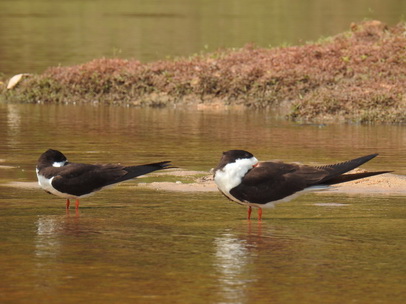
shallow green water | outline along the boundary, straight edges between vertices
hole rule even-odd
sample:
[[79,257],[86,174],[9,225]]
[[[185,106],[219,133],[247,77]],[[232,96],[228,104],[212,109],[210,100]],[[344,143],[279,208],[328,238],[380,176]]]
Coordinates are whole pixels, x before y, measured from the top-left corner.
[[278,158],[282,160],[327,163],[378,151],[382,154],[364,167],[368,169],[393,169],[400,174],[405,174],[405,128],[399,126],[317,125],[298,125],[274,119],[264,112],[211,112],[72,106],[17,105],[0,105],[0,131],[3,135],[0,147],[0,165],[12,167],[0,169],[0,248],[0,302],[5,303],[350,303],[403,303],[406,296],[405,274],[406,238],[406,208],[404,196],[378,195],[311,194],[265,211],[262,223],[245,221],[246,209],[228,201],[217,193],[186,193],[162,192],[135,187],[136,182],[131,181],[82,200],[79,215],[65,214],[64,201],[40,190],[5,187],[5,183],[35,181],[34,165],[39,154],[50,147],[62,150],[71,161],[138,163],[168,159],[182,168],[207,171],[216,165],[222,150],[238,147],[248,149],[262,159]]
[[294,0],[287,1],[281,0],[221,0],[196,0],[192,1],[176,0],[122,0],[110,1],[104,0],[78,1],[60,0],[56,1],[42,0],[24,0],[12,1],[2,0],[0,4],[0,73],[10,76],[20,73],[39,73],[50,66],[78,64],[102,57],[134,58],[143,62],[179,56],[190,56],[203,52],[226,48],[242,47],[250,42],[263,47],[303,43],[347,31],[352,22],[359,22],[365,19],[377,19],[392,26],[405,19],[406,3],[401,0],[372,1],[368,0],[346,1],[334,1],[314,0],[310,1]]

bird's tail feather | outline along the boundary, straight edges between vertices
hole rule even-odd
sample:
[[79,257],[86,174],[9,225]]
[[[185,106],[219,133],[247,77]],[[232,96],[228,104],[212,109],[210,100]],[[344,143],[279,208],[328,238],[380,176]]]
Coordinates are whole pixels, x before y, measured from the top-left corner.
[[322,184],[330,185],[342,183],[351,181],[376,175],[393,172],[391,171],[376,171],[374,172],[368,172],[356,173],[344,174],[331,179]]
[[[347,161],[335,164],[315,167],[321,169],[323,169],[331,173],[322,180],[318,183],[325,184],[331,184],[330,181],[333,180],[338,179],[342,176],[341,175],[358,167],[372,159],[378,155],[379,154],[370,154],[372,155],[368,155]],[[376,174],[380,174],[382,173],[378,173]]]
[[120,181],[124,181],[130,179],[143,175],[159,170],[174,168],[176,168],[169,162],[171,161],[163,161],[161,162],[153,163],[142,165],[125,167],[124,170],[128,172],[127,174],[122,177]]

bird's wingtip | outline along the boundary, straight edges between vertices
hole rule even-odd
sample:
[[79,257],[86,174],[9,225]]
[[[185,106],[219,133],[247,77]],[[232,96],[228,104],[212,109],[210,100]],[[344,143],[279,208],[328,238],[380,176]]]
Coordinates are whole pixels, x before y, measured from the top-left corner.
[[160,162],[159,165],[164,169],[166,169],[179,168],[175,166],[170,162],[172,161],[162,161],[164,162]]

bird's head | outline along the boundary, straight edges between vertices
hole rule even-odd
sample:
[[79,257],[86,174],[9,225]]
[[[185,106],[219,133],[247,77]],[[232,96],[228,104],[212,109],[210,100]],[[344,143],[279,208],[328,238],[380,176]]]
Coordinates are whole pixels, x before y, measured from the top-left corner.
[[42,168],[51,166],[56,167],[61,167],[65,165],[68,161],[66,157],[60,151],[51,149],[49,149],[41,155],[38,160],[37,164],[37,168],[40,169]]
[[243,163],[248,166],[254,167],[258,162],[254,155],[249,152],[242,150],[228,150],[230,151],[223,152],[222,156],[218,165],[215,169],[215,171],[222,169],[228,164],[239,162],[239,163]]

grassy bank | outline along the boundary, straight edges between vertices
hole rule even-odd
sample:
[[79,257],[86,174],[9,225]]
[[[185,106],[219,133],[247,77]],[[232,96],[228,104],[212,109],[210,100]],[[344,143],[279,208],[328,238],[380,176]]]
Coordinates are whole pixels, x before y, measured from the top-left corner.
[[222,50],[212,53],[168,61],[161,61],[145,64],[135,60],[109,59],[99,59],[77,66],[48,68],[43,74],[27,76],[12,89],[6,89],[5,83],[0,89],[1,99],[10,102],[41,103],[101,103],[143,106],[170,106],[174,104],[187,105],[204,104],[208,106],[239,105],[255,108],[280,108],[290,119],[320,121],[337,120],[344,121],[406,123],[406,24],[402,23],[390,28],[378,21],[368,21],[351,25],[350,31],[308,45],[267,49],[248,46],[241,49]]

